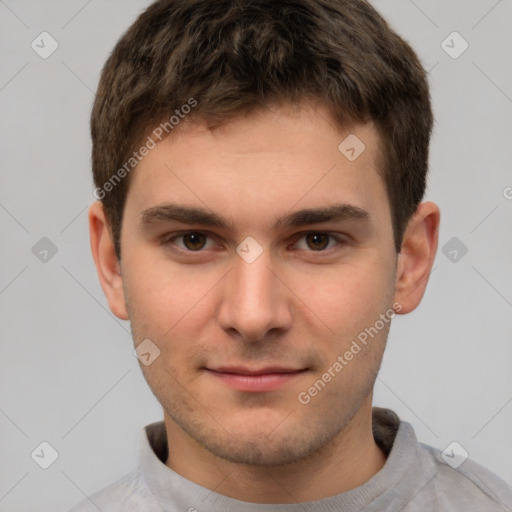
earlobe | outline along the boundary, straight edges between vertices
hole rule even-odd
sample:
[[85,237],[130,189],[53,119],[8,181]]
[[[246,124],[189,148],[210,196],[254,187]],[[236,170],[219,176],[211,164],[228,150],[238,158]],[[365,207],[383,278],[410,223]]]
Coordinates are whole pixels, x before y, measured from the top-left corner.
[[404,234],[400,253],[398,258],[395,291],[395,302],[402,304],[400,314],[408,313],[414,310],[419,304],[425,292],[437,249],[440,218],[439,208],[433,202],[426,202],[420,204],[408,224]]
[[105,294],[111,310],[114,315],[121,319],[125,320],[129,319],[125,301],[122,277],[119,263],[102,203],[99,200],[90,206],[88,217],[89,216],[90,241],[91,249],[101,286]]

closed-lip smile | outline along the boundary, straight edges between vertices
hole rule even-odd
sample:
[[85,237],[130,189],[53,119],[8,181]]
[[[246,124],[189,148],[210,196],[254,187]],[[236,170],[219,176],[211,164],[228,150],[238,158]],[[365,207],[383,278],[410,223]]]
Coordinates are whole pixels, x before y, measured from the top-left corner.
[[278,366],[271,366],[265,367],[258,369],[251,369],[246,367],[234,366],[222,366],[224,367],[208,368],[208,370],[222,373],[226,373],[242,375],[249,375],[249,376],[270,374],[281,373],[294,373],[306,370],[303,368],[290,368]]
[[251,368],[240,366],[221,366],[213,368],[206,368],[209,374],[215,378],[221,380],[223,384],[235,390],[245,392],[257,392],[274,391],[284,386],[292,380],[308,370],[305,368],[294,368],[279,366],[270,366],[258,368]]

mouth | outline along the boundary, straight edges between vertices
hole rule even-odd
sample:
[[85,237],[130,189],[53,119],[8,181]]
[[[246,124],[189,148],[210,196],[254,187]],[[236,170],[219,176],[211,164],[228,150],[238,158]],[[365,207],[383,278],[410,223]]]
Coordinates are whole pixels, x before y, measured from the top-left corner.
[[230,388],[238,391],[247,392],[264,392],[277,390],[298,378],[309,370],[304,368],[299,369],[276,366],[270,366],[262,368],[254,369],[243,367],[229,367],[205,368],[209,375],[218,380]]

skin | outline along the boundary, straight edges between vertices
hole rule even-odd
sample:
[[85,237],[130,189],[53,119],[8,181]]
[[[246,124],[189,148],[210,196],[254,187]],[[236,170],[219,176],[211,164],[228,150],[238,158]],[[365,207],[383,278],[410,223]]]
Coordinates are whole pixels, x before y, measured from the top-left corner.
[[[390,207],[383,179],[377,169],[378,134],[371,123],[339,128],[324,106],[310,105],[280,105],[236,118],[215,129],[185,122],[146,156],[133,174],[126,202],[121,237],[121,262],[117,260],[101,202],[92,205],[89,212],[92,250],[101,284],[113,313],[121,319],[130,319],[135,346],[149,338],[162,354],[149,366],[141,365],[146,380],[163,407],[170,453],[166,464],[182,476],[227,496],[256,503],[291,503],[321,499],[361,486],[383,467],[386,458],[374,441],[371,429],[372,390],[386,344],[389,322],[305,406],[296,397],[311,387],[349,348],[355,338],[393,307],[402,314],[415,310],[424,294],[437,247],[439,209],[432,202],[421,203],[408,225],[399,255],[394,249]],[[232,388],[212,370],[229,364],[257,369],[272,365],[304,370],[273,391],[247,392]],[[340,202],[367,211],[366,218],[345,218],[298,226],[273,226],[277,218],[299,210],[323,208]],[[167,203],[201,208],[231,221],[232,226],[220,227],[162,219],[162,215],[142,214]],[[338,150],[338,144],[353,132],[367,147],[353,163]],[[248,264],[235,250],[248,235],[255,239],[263,251],[256,260]],[[186,231],[206,232],[206,236],[178,237]]]

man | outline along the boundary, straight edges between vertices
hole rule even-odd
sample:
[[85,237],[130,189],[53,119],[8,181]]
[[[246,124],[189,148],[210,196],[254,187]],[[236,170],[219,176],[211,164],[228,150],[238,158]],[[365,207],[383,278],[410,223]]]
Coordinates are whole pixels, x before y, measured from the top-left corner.
[[412,49],[393,32],[373,8],[363,0],[160,0],[151,5],[119,41],[103,70],[91,120],[96,203],[90,209],[91,246],[101,284],[114,315],[131,322],[135,346],[145,378],[164,410],[164,421],[147,426],[140,440],[140,466],[121,480],[87,499],[74,511],[335,511],[512,510],[512,491],[496,476],[468,459],[456,469],[444,462],[437,450],[418,443],[412,428],[389,410],[372,408],[372,392],[393,316],[414,311],[423,296],[437,248],[440,211],[432,202],[423,202],[432,118],[426,75]]

